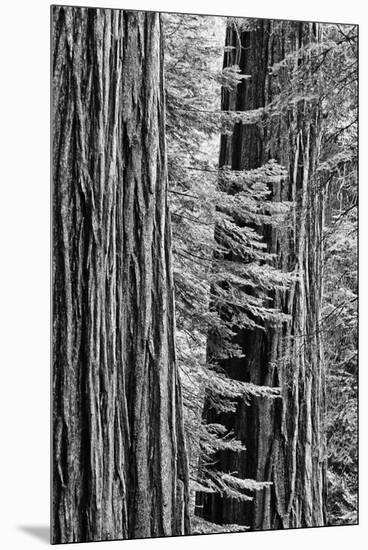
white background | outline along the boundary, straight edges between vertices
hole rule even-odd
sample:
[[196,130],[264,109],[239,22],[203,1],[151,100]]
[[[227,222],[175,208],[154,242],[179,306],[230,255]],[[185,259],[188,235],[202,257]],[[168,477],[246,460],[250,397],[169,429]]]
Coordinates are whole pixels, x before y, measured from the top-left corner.
[[[0,47],[0,130],[0,256],[1,260],[0,275],[0,359],[0,547],[8,550],[41,548],[47,545],[49,518],[49,353],[50,332],[49,237],[50,232],[49,205],[49,2],[41,0],[24,0],[13,2],[9,0],[1,6]],[[368,428],[367,408],[368,394],[366,365],[367,327],[366,257],[367,221],[367,100],[367,43],[368,21],[362,2],[355,0],[336,1],[306,0],[300,2],[263,0],[258,2],[207,0],[124,0],[79,1],[70,4],[124,8],[165,10],[259,17],[335,21],[360,24],[360,136],[360,205],[360,281],[360,436],[361,450],[360,465],[360,526],[265,533],[254,533],[103,543],[107,549],[121,545],[132,550],[182,549],[189,547],[207,550],[231,545],[235,549],[246,547],[252,549],[318,549],[328,547],[338,550],[367,548],[367,474],[368,470],[366,433]],[[94,546],[79,545],[90,550]]]

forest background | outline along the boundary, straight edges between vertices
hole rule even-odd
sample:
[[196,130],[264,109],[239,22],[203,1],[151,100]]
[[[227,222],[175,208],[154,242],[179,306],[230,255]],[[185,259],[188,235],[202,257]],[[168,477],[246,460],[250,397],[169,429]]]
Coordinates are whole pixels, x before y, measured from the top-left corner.
[[[319,382],[313,382],[317,398],[311,424],[322,431],[311,444],[327,467],[327,502],[321,504],[327,525],[357,522],[357,200],[356,173],[357,133],[357,27],[321,24],[319,42],[307,37],[289,50],[295,27],[276,22],[263,24],[260,20],[174,15],[163,16],[166,43],[167,123],[170,203],[172,216],[178,363],[183,384],[184,416],[190,464],[190,489],[198,492],[192,522],[193,532],[209,532],[222,529],[216,523],[249,525],[253,529],[276,527],[280,510],[271,511],[269,520],[251,511],[254,504],[261,507],[263,486],[252,481],[239,482],[239,477],[274,482],[277,501],[279,479],[263,465],[268,462],[279,471],[289,459],[286,453],[282,460],[269,449],[277,439],[277,391],[266,386],[281,386],[286,418],[301,414],[309,397],[300,397],[296,410],[284,385],[292,385],[287,368],[297,369],[299,352],[318,380],[318,369],[327,369],[320,382],[327,389],[318,396]],[[295,159],[279,149],[288,148],[286,136],[294,134],[291,112],[312,104],[316,98],[321,107],[321,148],[315,174],[310,174],[311,199],[302,199],[295,167],[305,163],[297,147]],[[306,277],[306,304],[288,307],[281,297],[293,292],[294,262],[291,242],[301,234],[303,221],[312,209],[310,227],[307,223],[305,238],[317,259],[314,266],[309,259],[299,276]],[[277,38],[285,31],[287,48],[278,65]],[[289,346],[286,327],[290,313],[296,341]],[[299,465],[296,474],[297,492],[307,491]],[[303,449],[303,420],[299,420],[298,448]],[[268,55],[265,100],[260,92]],[[223,37],[225,25],[227,29],[224,67],[222,71]],[[294,183],[297,191],[282,187],[286,177]],[[308,321],[302,330],[297,327],[305,312]],[[266,153],[257,153],[259,135]],[[318,345],[325,355],[319,366]],[[324,218],[323,234],[316,225]],[[304,525],[291,519],[287,525]],[[220,161],[218,132],[221,132]],[[314,524],[322,524],[315,515]],[[300,380],[301,387],[309,382]]]
[[[48,420],[45,415],[48,405],[48,349],[44,338],[48,331],[48,296],[44,295],[48,284],[48,196],[47,191],[48,169],[40,160],[48,152],[48,53],[44,46],[48,39],[48,2],[35,2],[28,5],[24,3],[5,7],[7,20],[17,15],[19,24],[15,44],[13,29],[7,28],[1,39],[12,46],[12,56],[5,55],[4,65],[11,78],[12,85],[2,89],[2,104],[10,107],[3,113],[7,139],[3,146],[5,160],[4,173],[10,182],[17,182],[5,188],[5,204],[17,204],[17,216],[11,208],[2,219],[5,252],[12,268],[3,272],[5,294],[4,363],[10,366],[5,375],[5,384],[8,389],[1,404],[5,435],[11,443],[13,452],[2,455],[2,473],[6,471],[2,514],[5,526],[3,538],[9,548],[17,546],[37,547],[41,544],[37,538],[31,539],[27,530],[20,530],[18,526],[47,526],[49,486],[44,474],[48,467]],[[328,2],[322,4],[310,2],[305,7],[284,3],[245,7],[241,5],[222,6],[211,2],[211,9],[202,2],[187,3],[184,9],[249,16],[311,18],[316,11],[325,20],[330,20],[332,15],[343,22],[361,21],[361,52],[363,62],[366,49],[365,21],[355,2],[340,7]],[[333,541],[336,548],[341,548],[355,540],[358,548],[364,527],[346,528],[304,532],[302,538],[293,532],[272,534],[273,544],[288,547],[296,542],[303,548],[317,541]],[[248,535],[260,546],[269,544],[269,536],[265,534]],[[224,540],[223,539],[193,539],[192,544],[213,545],[213,540]],[[154,8],[180,10],[173,1],[169,6],[162,2]],[[232,534],[233,545],[242,544],[243,536]],[[361,311],[366,310],[366,296],[363,287],[361,298]],[[25,82],[37,82],[37,86],[27,86],[27,102],[24,98]],[[151,2],[141,2],[138,8],[149,9],[153,7]],[[24,461],[25,449],[37,449],[36,453],[28,453],[26,467]],[[364,147],[365,129],[361,127],[361,151]],[[149,541],[152,545],[170,544],[170,541]],[[361,103],[361,118],[366,120],[365,105]],[[366,94],[365,73],[361,77],[361,85]],[[362,493],[361,510],[364,518],[365,497]],[[108,6],[122,8],[121,3],[111,1]],[[364,205],[366,190],[361,188],[361,199]],[[363,218],[361,229],[363,236],[367,234]],[[361,374],[361,385],[366,384],[364,370]],[[37,389],[37,396],[28,390],[31,386]],[[185,540],[176,539],[175,544],[186,544]],[[36,266],[25,273],[25,265]],[[363,402],[362,416],[368,417]],[[365,166],[361,164],[361,175],[365,176]],[[20,149],[25,162],[19,163]],[[25,345],[19,346],[20,332]],[[129,543],[138,546],[146,543],[134,542]],[[364,314],[360,325],[365,328]],[[84,5],[100,5],[91,1]],[[7,48],[2,46],[2,53],[6,54]],[[364,470],[361,481],[364,487]]]

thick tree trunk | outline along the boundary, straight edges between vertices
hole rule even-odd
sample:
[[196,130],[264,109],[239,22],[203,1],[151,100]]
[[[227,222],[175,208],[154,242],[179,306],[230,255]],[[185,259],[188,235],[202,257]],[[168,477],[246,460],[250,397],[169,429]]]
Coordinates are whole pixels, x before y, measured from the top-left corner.
[[[201,496],[205,518],[218,523],[235,523],[247,525],[252,529],[266,529],[325,525],[325,453],[322,423],[324,408],[324,370],[320,331],[322,280],[322,231],[324,198],[316,177],[321,127],[320,109],[316,101],[300,99],[297,103],[272,118],[267,125],[236,125],[232,136],[221,136],[220,165],[229,165],[236,170],[257,168],[273,157],[288,169],[289,177],[273,188],[273,200],[294,200],[293,221],[289,229],[278,230],[264,227],[262,233],[270,251],[277,255],[276,266],[285,271],[292,271],[298,277],[288,292],[272,294],[273,305],[291,316],[291,321],[278,329],[266,325],[264,330],[240,330],[235,339],[244,351],[245,358],[231,358],[220,364],[232,378],[257,384],[281,387],[282,401],[254,397],[250,406],[239,400],[236,413],[218,416],[212,411],[208,411],[208,421],[221,421],[243,442],[247,450],[240,453],[225,451],[218,454],[218,469],[235,473],[240,477],[273,482],[272,486],[256,493],[253,502],[241,502],[214,494]],[[318,29],[314,24],[258,21],[253,29],[238,33],[231,25],[227,32],[227,46],[233,47],[225,55],[225,66],[239,63],[242,73],[252,77],[239,85],[236,93],[223,92],[223,110],[251,110],[267,106],[289,81],[301,62],[296,59],[294,69],[284,67],[277,76],[272,76],[269,68],[289,54],[317,39]]]
[[175,359],[174,334],[174,311],[170,230],[166,192],[167,168],[166,164],[162,42],[159,15],[154,13],[131,13],[118,10],[52,7],[53,40],[53,461],[53,543],[185,534],[189,532],[188,505],[188,477],[182,418],[181,391]]

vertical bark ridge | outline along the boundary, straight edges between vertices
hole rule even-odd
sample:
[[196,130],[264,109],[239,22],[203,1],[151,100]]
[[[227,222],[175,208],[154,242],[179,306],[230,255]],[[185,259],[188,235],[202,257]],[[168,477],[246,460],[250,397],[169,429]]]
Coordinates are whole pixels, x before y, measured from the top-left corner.
[[188,477],[181,411],[181,394],[175,358],[173,292],[170,227],[166,192],[167,171],[166,160],[162,37],[158,14],[124,12],[119,10],[53,7],[53,280],[54,284],[53,303],[54,324],[53,383],[54,464],[53,481],[53,542],[68,542],[180,534],[189,533],[188,500]]

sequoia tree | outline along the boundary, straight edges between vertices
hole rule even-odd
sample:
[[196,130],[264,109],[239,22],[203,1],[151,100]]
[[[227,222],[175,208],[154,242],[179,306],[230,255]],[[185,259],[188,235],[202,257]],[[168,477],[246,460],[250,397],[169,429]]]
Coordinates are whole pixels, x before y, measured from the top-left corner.
[[53,320],[53,543],[181,534],[189,533],[188,504],[188,477],[182,417],[181,392],[175,357],[173,288],[170,226],[167,204],[167,173],[163,76],[163,56],[160,17],[157,13],[124,12],[120,10],[52,7],[53,40]]
[[[277,326],[259,318],[255,312],[248,311],[255,324],[254,328],[236,329],[233,342],[242,348],[243,356],[226,358],[219,363],[231,378],[260,385],[280,387],[282,399],[253,396],[249,405],[239,398],[235,412],[220,415],[207,404],[205,414],[208,422],[221,422],[241,441],[246,450],[236,453],[229,450],[218,451],[216,468],[243,479],[271,482],[255,494],[254,499],[245,502],[217,494],[203,494],[199,496],[205,518],[213,522],[247,525],[252,529],[282,528],[325,525],[325,453],[323,429],[325,375],[321,340],[322,242],[324,191],[319,184],[317,172],[323,117],[319,91],[319,29],[317,24],[253,20],[242,22],[229,21],[227,32],[224,67],[238,65],[243,75],[247,75],[234,92],[223,89],[222,105],[223,111],[248,111],[249,122],[238,121],[231,135],[221,135],[220,166],[228,166],[233,170],[254,170],[274,159],[286,169],[286,176],[269,185],[273,201],[290,201],[292,208],[289,224],[282,229],[266,223],[254,228],[262,235],[275,267],[289,273],[293,280],[288,290],[269,290],[269,304],[289,317]],[[235,252],[227,255],[227,261],[239,261]],[[215,233],[220,244],[223,237],[220,225]]]

